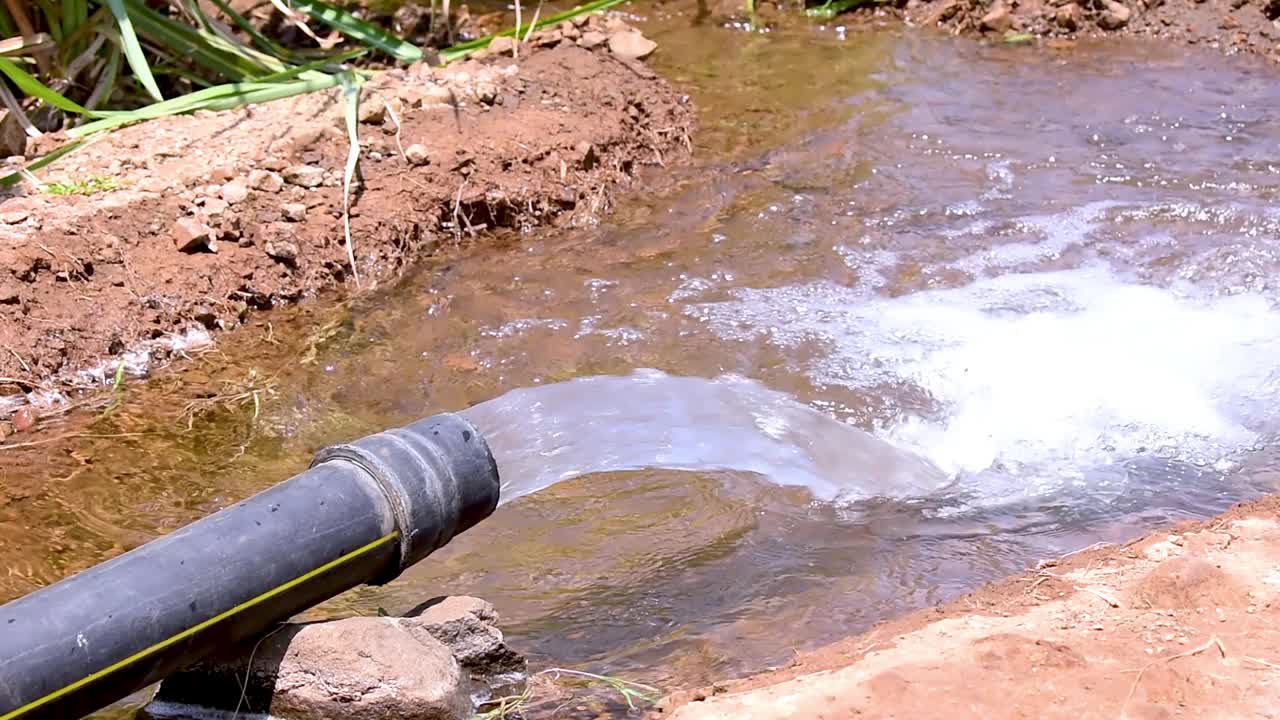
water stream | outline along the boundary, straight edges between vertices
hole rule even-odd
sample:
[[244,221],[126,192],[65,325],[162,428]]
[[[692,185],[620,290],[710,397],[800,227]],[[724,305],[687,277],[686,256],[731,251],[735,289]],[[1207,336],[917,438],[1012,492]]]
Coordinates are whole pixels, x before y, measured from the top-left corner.
[[651,19],[661,70],[687,86],[703,113],[698,166],[678,171],[664,193],[629,199],[601,226],[527,236],[433,263],[312,333],[248,339],[188,373],[241,378],[250,366],[275,382],[255,417],[251,406],[180,429],[153,417],[163,398],[137,395],[110,421],[119,430],[168,428],[6,468],[10,484],[30,477],[37,488],[0,506],[1,587],[10,596],[193,519],[303,468],[315,448],[441,411],[464,411],[486,430],[504,472],[506,499],[495,515],[386,587],[357,589],[314,614],[406,610],[439,593],[473,593],[496,603],[513,643],[541,663],[573,665],[676,688],[761,669],[808,648],[1096,541],[1117,541],[1170,520],[1211,515],[1235,500],[1276,489],[1280,338],[1280,86],[1262,62],[1116,41],[1067,51],[996,46],[906,32],[846,34],[798,27],[755,36],[674,17]]

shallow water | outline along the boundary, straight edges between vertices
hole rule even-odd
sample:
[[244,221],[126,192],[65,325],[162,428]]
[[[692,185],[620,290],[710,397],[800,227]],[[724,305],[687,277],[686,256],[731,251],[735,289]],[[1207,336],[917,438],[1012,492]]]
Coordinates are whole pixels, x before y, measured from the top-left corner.
[[[438,593],[475,593],[497,604],[513,642],[540,663],[573,665],[675,688],[760,669],[893,614],[945,599],[1047,557],[1101,540],[1119,540],[1169,520],[1210,515],[1232,501],[1275,488],[1280,315],[1277,306],[1280,89],[1261,63],[1115,42],[1062,54],[910,34],[742,33],[671,19],[652,22],[666,72],[688,83],[703,113],[700,166],[678,172],[672,191],[629,201],[603,226],[529,237],[434,264],[305,338],[282,336],[209,372],[241,378],[250,362],[274,379],[255,419],[250,406],[174,431],[142,400],[105,421],[112,430],[168,430],[6,470],[41,482],[24,497],[0,506],[0,555],[12,595],[202,515],[303,468],[314,449],[438,411],[467,409],[493,432],[512,496],[492,517],[386,588],[356,590],[315,613],[403,611]],[[763,418],[784,417],[794,442]]]

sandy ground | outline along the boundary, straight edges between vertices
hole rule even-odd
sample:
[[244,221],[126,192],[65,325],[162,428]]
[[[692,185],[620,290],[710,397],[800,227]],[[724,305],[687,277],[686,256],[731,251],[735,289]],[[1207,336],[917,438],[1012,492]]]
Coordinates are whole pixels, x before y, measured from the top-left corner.
[[1139,719],[1192,718],[1280,718],[1280,498],[1273,496],[1236,507],[1214,519],[1159,531],[1126,545],[1091,548],[982,589],[942,607],[915,612],[796,659],[793,666],[774,672],[664,699],[656,716],[685,720],[713,718],[987,718]]

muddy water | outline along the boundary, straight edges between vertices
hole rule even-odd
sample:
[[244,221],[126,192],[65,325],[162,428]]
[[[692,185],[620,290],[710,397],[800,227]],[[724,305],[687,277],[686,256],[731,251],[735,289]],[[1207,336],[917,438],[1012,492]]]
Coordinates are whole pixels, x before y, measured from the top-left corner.
[[[9,462],[0,521],[5,596],[16,594],[179,525],[302,469],[315,448],[443,410],[459,410],[518,390],[604,374],[622,379],[607,392],[552,392],[540,416],[506,414],[506,449],[535,448],[547,424],[625,404],[627,421],[592,436],[622,448],[698,392],[685,387],[657,398],[626,389],[636,369],[716,383],[749,381],[754,392],[848,424],[880,445],[921,458],[948,479],[926,491],[878,492],[900,455],[853,454],[862,493],[823,493],[824,471],[798,475],[785,454],[765,465],[726,461],[664,469],[619,462],[523,496],[388,587],[351,592],[316,613],[404,611],[439,593],[473,593],[496,602],[514,643],[541,664],[574,665],[675,688],[758,669],[895,613],[947,598],[1045,557],[1177,519],[1212,514],[1234,499],[1274,489],[1280,326],[1276,197],[1280,181],[1276,85],[1263,67],[1211,55],[1116,44],[1058,53],[911,35],[788,31],[752,36],[674,18],[654,23],[667,73],[687,84],[704,113],[700,166],[677,174],[672,190],[626,202],[606,225],[522,238],[432,265],[302,337],[245,335],[190,371],[243,403],[197,416],[188,432],[172,421],[190,399],[160,387],[138,393],[108,418],[75,420],[72,430],[145,433]],[[717,427],[687,423],[694,440],[716,439]],[[538,471],[526,454],[519,476]]]

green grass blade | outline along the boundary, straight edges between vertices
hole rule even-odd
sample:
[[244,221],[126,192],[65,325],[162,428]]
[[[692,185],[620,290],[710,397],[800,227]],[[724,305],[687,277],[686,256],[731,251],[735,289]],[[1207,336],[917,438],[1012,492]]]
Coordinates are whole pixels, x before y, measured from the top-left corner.
[[370,50],[363,48],[359,48],[305,64],[292,67],[277,73],[258,78],[256,82],[274,82],[304,75],[313,74],[326,67],[343,63],[367,54]]
[[273,71],[265,68],[245,55],[226,52],[208,42],[206,37],[193,28],[165,17],[149,9],[138,0],[125,0],[129,5],[130,13],[139,32],[153,41],[158,46],[180,57],[188,58],[201,67],[220,77],[234,81],[248,79]]
[[236,11],[224,0],[211,0],[212,3],[238,27],[265,51],[283,60],[290,60],[294,55],[291,51],[277,43],[262,33],[240,13]]
[[16,63],[6,58],[0,57],[0,71],[28,96],[36,98],[53,106],[68,112],[81,115],[91,115],[90,111],[78,104],[53,90],[19,67]]
[[451,46],[441,51],[441,58],[446,62],[452,62],[487,46],[494,38],[504,36],[521,36],[527,32],[568,20],[584,14],[602,11],[622,3],[626,0],[596,0],[540,20],[522,27],[511,28],[491,35]]
[[115,85],[121,63],[121,52],[118,46],[111,44],[108,59],[105,67],[86,102],[86,107],[91,110],[96,109],[99,103],[108,98]]
[[120,34],[125,58],[139,82],[150,95],[157,101],[163,101],[163,97],[152,75],[151,70],[134,29],[132,20],[123,0],[104,0],[116,19]]
[[45,20],[48,27],[48,31],[55,41],[61,42],[64,36],[63,22],[62,12],[58,11],[50,0],[37,0]]
[[[82,147],[87,141],[79,140],[60,147],[40,158],[25,166],[23,170],[30,171],[45,167],[66,155]],[[23,179],[22,172],[17,172],[0,178],[0,187],[11,187]]]
[[413,63],[421,60],[423,56],[421,49],[382,30],[358,18],[347,11],[317,0],[293,0],[292,7],[329,26],[343,35],[364,45],[378,49],[404,63]]
[[225,110],[247,105],[267,102],[339,86],[339,75],[320,75],[319,77],[296,80],[292,82],[247,82],[218,85],[127,112],[99,113],[105,117],[67,131],[69,137],[79,138],[141,121],[202,110]]

